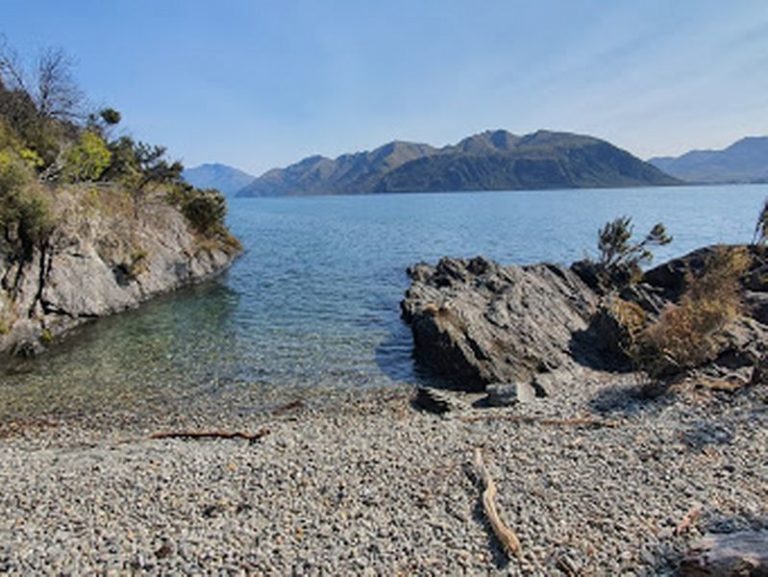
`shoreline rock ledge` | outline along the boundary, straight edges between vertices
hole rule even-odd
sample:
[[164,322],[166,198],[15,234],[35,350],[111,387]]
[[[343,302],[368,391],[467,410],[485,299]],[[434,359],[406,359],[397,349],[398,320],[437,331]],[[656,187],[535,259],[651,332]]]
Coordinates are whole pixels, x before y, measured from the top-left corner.
[[[516,394],[520,388],[544,397],[554,387],[568,386],[581,368],[600,372],[631,371],[631,363],[622,346],[627,329],[619,311],[625,304],[642,316],[646,327],[656,320],[668,306],[679,304],[692,274],[696,278],[721,251],[742,251],[750,259],[746,269],[739,273],[739,313],[719,330],[709,354],[694,370],[716,379],[734,379],[743,383],[764,381],[768,360],[768,249],[752,246],[712,246],[699,249],[647,271],[639,282],[606,292],[594,283],[594,265],[582,260],[569,267],[551,264],[506,267],[481,257],[469,259],[442,258],[435,267],[421,263],[407,269],[412,282],[401,305],[403,319],[410,324],[414,338],[414,357],[427,368],[444,378],[448,387],[471,392],[506,392],[505,386]],[[695,367],[682,367],[679,376],[692,371]]]
[[599,296],[571,269],[557,265],[503,266],[482,257],[468,259],[442,258],[435,267],[421,263],[407,269],[412,282],[401,304],[402,315],[413,331],[416,357],[459,388],[471,391],[482,391],[491,383],[531,383],[538,393],[544,394],[546,374],[556,372],[560,374],[574,368],[579,358],[589,354],[589,348],[580,343],[579,335],[586,335],[589,323],[599,304]]
[[0,237],[0,356],[31,356],[42,351],[53,341],[76,327],[95,319],[130,309],[155,296],[211,278],[227,269],[240,252],[238,241],[227,234],[208,236],[196,231],[181,211],[167,202],[164,197],[149,198],[139,205],[132,203],[129,196],[117,190],[80,187],[58,192],[53,199],[57,224],[47,241],[22,258],[15,256],[7,240]]

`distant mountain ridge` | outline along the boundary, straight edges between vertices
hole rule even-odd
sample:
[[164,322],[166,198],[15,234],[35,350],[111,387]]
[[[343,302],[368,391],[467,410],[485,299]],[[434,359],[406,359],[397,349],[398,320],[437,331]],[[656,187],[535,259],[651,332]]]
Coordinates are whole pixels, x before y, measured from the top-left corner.
[[335,159],[319,156],[308,157],[288,167],[270,170],[239,191],[237,196],[287,196],[337,194],[367,194],[374,193],[571,188],[624,187],[680,184],[678,180],[607,142],[593,137],[561,132],[540,131],[520,137],[501,129],[472,135],[453,145],[437,148],[427,144],[395,141],[370,151],[342,155]]
[[680,179],[690,182],[707,183],[735,183],[768,182],[768,136],[762,137],[746,137],[721,150],[693,150],[678,157],[652,157],[648,162],[665,172]]
[[185,169],[182,174],[185,181],[199,188],[213,188],[217,189],[226,195],[231,196],[252,182],[256,177],[241,170],[222,164],[214,163],[212,164],[204,164],[190,168]]

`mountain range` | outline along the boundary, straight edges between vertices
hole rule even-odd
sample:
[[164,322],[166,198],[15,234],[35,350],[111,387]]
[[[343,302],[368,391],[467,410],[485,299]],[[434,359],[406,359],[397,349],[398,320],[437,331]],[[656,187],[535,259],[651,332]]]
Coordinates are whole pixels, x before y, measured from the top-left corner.
[[184,170],[182,174],[183,179],[194,186],[200,188],[213,188],[217,189],[226,195],[231,196],[252,182],[256,177],[243,171],[223,164],[214,163],[212,164],[204,164]]
[[768,137],[746,137],[721,150],[694,150],[677,157],[657,157],[649,159],[649,162],[661,170],[680,179],[693,183],[743,183],[768,182]]
[[503,130],[493,130],[470,136],[453,145],[437,148],[427,144],[394,141],[370,151],[342,155],[334,159],[321,156],[311,156],[285,168],[272,169],[238,191],[237,196],[287,196],[337,194],[366,194],[370,193],[577,188],[650,186],[680,184],[680,181],[608,142],[589,136],[560,132],[540,131],[520,137]]

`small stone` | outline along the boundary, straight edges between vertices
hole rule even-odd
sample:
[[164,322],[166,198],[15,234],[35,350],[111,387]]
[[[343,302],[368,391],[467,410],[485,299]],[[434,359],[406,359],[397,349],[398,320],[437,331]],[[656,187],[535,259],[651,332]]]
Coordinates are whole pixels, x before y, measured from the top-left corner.
[[487,395],[486,401],[489,405],[498,407],[511,406],[519,402],[530,402],[536,399],[536,392],[533,386],[526,383],[498,383],[489,385],[486,388]]

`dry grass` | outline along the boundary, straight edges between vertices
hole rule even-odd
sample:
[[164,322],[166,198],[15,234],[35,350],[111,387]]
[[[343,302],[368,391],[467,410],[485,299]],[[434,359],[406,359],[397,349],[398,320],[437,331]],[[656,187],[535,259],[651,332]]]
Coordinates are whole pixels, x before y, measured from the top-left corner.
[[701,365],[715,357],[718,351],[715,337],[722,328],[741,313],[740,278],[750,265],[750,256],[743,247],[732,248],[722,247],[715,251],[698,277],[689,276],[687,289],[678,304],[668,307],[656,322],[651,325],[639,335],[633,353],[636,363],[653,378],[659,378]]

